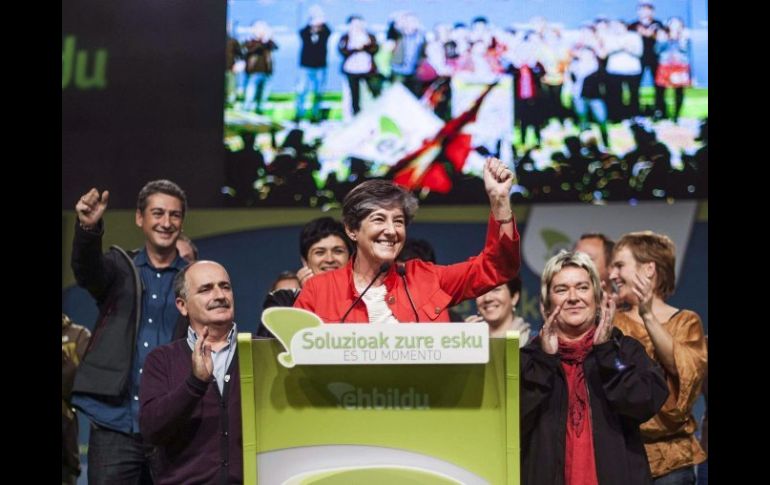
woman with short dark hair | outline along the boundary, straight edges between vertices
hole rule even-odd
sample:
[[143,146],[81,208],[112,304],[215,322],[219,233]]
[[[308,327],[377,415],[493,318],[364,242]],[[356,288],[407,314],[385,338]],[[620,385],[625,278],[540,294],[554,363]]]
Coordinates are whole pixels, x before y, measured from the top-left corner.
[[365,181],[348,193],[343,202],[343,220],[347,234],[356,246],[355,254],[345,267],[319,275],[307,281],[294,306],[313,311],[326,322],[386,323],[409,322],[449,322],[447,308],[463,300],[476,297],[516,276],[520,265],[519,242],[509,196],[514,174],[499,159],[489,158],[485,164],[483,176],[491,211],[485,248],[479,255],[461,263],[443,266],[415,259],[395,264],[406,239],[406,228],[413,219],[417,208],[417,201],[411,193],[390,181],[378,179]]
[[509,331],[519,331],[519,346],[522,347],[528,343],[530,339],[531,325],[524,321],[522,317],[516,315],[516,307],[521,295],[521,279],[516,277],[476,298],[476,303],[478,314],[467,317],[465,322],[484,322],[489,325],[490,337],[497,337],[504,338]]

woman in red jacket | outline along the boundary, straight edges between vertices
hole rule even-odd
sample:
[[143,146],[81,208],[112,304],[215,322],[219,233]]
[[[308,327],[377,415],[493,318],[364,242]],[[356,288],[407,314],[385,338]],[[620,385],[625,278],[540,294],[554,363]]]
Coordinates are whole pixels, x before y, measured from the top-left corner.
[[426,322],[449,322],[447,308],[463,300],[477,297],[517,275],[520,266],[519,238],[510,204],[509,194],[514,178],[513,174],[500,159],[490,158],[485,163],[483,178],[491,209],[485,247],[481,253],[464,262],[446,266],[415,260],[399,263],[394,262],[406,241],[406,227],[412,220],[417,208],[416,198],[404,189],[387,180],[367,180],[348,193],[343,202],[343,220],[347,233],[356,245],[356,253],[345,267],[316,276],[306,283],[294,306],[314,312],[326,322],[373,323]]

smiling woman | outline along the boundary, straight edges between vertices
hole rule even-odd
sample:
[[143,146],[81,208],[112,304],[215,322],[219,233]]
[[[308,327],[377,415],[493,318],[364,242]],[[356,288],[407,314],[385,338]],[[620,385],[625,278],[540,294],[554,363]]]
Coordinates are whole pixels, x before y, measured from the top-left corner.
[[442,266],[414,259],[403,263],[394,263],[406,240],[407,227],[414,217],[418,205],[415,197],[403,188],[385,180],[369,180],[362,183],[347,194],[343,203],[343,220],[347,234],[357,247],[356,253],[344,267],[315,276],[304,285],[295,306],[312,311],[327,322],[387,323],[410,322],[449,322],[448,307],[466,299],[476,297],[516,276],[520,265],[518,234],[510,205],[509,193],[513,182],[513,174],[500,159],[488,158],[484,168],[484,181],[491,211],[485,248],[479,255],[461,263]]
[[516,307],[521,295],[521,279],[517,277],[493,289],[476,299],[476,304],[478,311],[478,315],[472,315],[465,319],[469,322],[484,321],[490,326],[490,337],[505,337],[508,331],[514,330],[519,332],[519,344],[521,348],[527,344],[530,338],[531,325],[516,315]]
[[564,483],[599,484],[603,483],[650,484],[650,471],[638,425],[653,416],[663,404],[668,394],[662,371],[646,354],[638,341],[613,328],[614,303],[601,289],[597,269],[586,253],[562,251],[547,262],[543,273],[541,287],[542,309],[545,321],[542,332],[521,350],[521,366],[522,484]]
[[628,305],[628,309],[615,315],[614,325],[643,344],[648,355],[662,366],[670,393],[670,397],[655,417],[640,425],[655,483],[674,483],[675,479],[683,480],[677,483],[694,483],[694,466],[705,461],[706,455],[695,436],[697,424],[692,411],[707,369],[707,346],[700,317],[694,312],[669,306],[665,301],[675,290],[675,245],[668,236],[648,231],[625,234],[615,245],[609,277],[618,288],[618,297]]

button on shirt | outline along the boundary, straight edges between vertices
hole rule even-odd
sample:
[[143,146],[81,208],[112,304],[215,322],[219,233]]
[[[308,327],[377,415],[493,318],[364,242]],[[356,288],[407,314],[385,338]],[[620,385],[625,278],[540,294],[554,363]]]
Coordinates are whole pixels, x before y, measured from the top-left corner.
[[[399,323],[386,303],[385,299],[387,289],[384,284],[377,287],[370,287],[369,291],[363,295],[362,299],[367,307],[367,313],[369,318],[369,322],[373,324],[395,324]],[[388,302],[391,304],[396,300],[394,299]]]
[[122,403],[113,403],[109,404],[85,395],[77,395],[75,402],[91,420],[108,428],[127,433],[139,433],[139,387],[142,368],[147,355],[155,348],[170,342],[173,336],[179,314],[175,304],[175,297],[173,291],[173,281],[178,271],[186,266],[187,262],[178,255],[169,267],[158,270],[152,266],[147,256],[146,250],[142,249],[134,258],[134,264],[138,270],[142,285],[140,322],[137,331],[135,348],[128,395]]

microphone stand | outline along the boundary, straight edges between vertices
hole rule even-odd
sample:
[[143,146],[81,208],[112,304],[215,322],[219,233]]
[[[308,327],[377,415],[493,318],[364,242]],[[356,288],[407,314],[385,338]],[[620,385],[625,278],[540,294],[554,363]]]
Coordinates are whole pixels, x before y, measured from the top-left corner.
[[419,322],[419,316],[412,298],[410,293],[408,287],[406,279],[406,272],[404,264],[397,264],[396,269],[397,272],[403,280],[406,293],[408,297],[411,306],[414,312],[416,318],[415,322]]
[[360,302],[364,295],[370,288],[379,277],[381,274],[385,273],[390,269],[391,263],[385,261],[380,267],[376,275],[372,280],[348,309],[342,317],[339,323],[344,323],[346,318],[355,306]]

